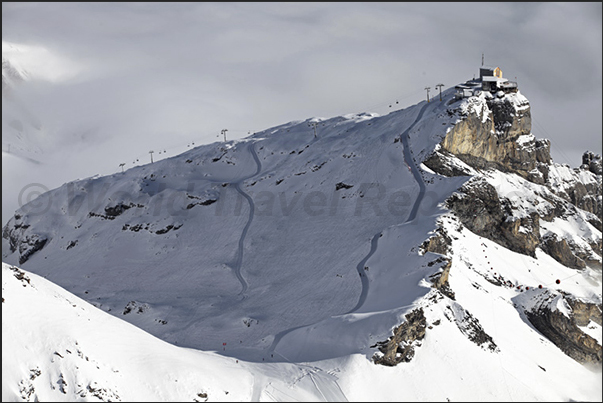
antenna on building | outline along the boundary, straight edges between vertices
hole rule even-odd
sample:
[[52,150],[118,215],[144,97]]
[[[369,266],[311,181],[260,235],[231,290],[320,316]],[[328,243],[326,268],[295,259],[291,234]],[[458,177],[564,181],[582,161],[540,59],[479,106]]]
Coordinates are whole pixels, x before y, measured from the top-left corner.
[[428,104],[430,102],[429,99],[429,95],[430,87],[425,87],[425,89],[427,92],[427,100]]
[[484,65],[484,53],[482,53],[482,68]]
[[444,84],[440,84],[442,83],[438,84],[434,87],[439,88],[439,96],[441,102],[442,100],[441,93],[441,89],[443,85],[444,87]]

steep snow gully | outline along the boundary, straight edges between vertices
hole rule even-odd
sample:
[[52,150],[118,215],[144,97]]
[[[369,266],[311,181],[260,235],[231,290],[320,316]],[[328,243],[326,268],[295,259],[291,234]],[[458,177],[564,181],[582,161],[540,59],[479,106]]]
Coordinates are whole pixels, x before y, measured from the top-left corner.
[[[412,171],[413,175],[419,186],[419,193],[413,205],[413,207],[406,221],[407,222],[413,221],[416,217],[417,212],[424,196],[426,187],[422,177],[412,157],[408,141],[409,133],[422,118],[425,111],[429,105],[427,102],[420,110],[415,120],[400,136],[403,146],[403,152],[405,161]],[[365,264],[376,251],[378,246],[378,240],[382,235],[382,231],[372,236],[371,243],[371,248],[369,252],[360,262],[356,268],[359,274],[362,288],[359,300],[355,307],[345,314],[350,314],[355,312],[361,308],[367,298],[369,285],[368,279],[364,272]],[[298,329],[309,326],[310,325],[301,325],[283,331],[277,334],[268,350],[268,354],[273,354],[281,339],[287,334]]]
[[252,174],[241,179],[238,182],[232,183],[237,192],[247,200],[249,204],[249,214],[247,222],[243,230],[238,243],[237,257],[231,265],[239,282],[241,283],[242,289],[239,293],[244,299],[248,296],[244,294],[249,286],[241,273],[243,255],[244,251],[244,243],[249,228],[253,220],[255,207],[253,200],[248,194],[241,189],[241,183],[259,174],[262,168],[261,163],[257,155],[253,142],[248,143],[248,149],[254,160],[257,167],[255,173]]

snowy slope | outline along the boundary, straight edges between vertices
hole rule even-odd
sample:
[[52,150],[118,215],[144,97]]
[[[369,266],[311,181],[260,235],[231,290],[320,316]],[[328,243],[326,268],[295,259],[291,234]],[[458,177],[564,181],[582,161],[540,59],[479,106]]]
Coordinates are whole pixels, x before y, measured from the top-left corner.
[[[422,103],[384,116],[365,114],[292,122],[260,132],[243,140],[201,146],[178,156],[109,176],[76,181],[49,192],[19,210],[3,230],[3,261],[43,276],[90,303],[174,345],[210,351],[258,365],[249,371],[261,371],[286,383],[291,379],[280,378],[281,365],[309,374],[313,387],[298,386],[319,400],[357,400],[598,400],[601,392],[601,374],[577,362],[534,328],[527,316],[540,307],[571,316],[570,297],[592,305],[601,305],[600,255],[591,246],[601,241],[601,232],[589,222],[590,214],[577,208],[568,220],[551,220],[540,227],[543,236],[551,232],[580,246],[595,264],[578,271],[565,266],[537,248],[534,257],[518,253],[470,232],[444,206],[455,191],[477,179],[487,182],[509,201],[512,221],[546,209],[556,197],[551,190],[508,173],[475,170],[451,156],[449,161],[474,176],[445,177],[434,173],[420,163],[435,150],[447,131],[459,120],[452,90],[447,90],[441,102]],[[417,325],[425,334],[406,344],[409,361],[390,368],[371,362],[398,326],[420,309],[425,318]],[[298,398],[270,385],[253,389],[252,400],[292,400]],[[450,239],[450,253],[425,252],[425,241],[436,234],[439,227]],[[591,321],[580,329],[600,345],[601,324]],[[446,272],[451,293],[434,283]]]
[[[318,119],[317,139],[307,122],[294,122],[258,133],[247,140],[201,146],[182,155],[114,175],[71,183],[37,198],[38,210],[25,213],[31,206],[25,206],[16,231],[36,231],[39,240],[48,239],[44,249],[24,261],[21,253],[10,253],[10,246],[4,247],[5,261],[36,272],[109,311],[120,315],[131,301],[143,307],[144,314],[127,314],[123,318],[166,340],[190,347],[210,349],[227,342],[241,342],[241,347],[267,351],[275,334],[352,310],[358,302],[363,288],[357,266],[370,250],[372,237],[390,226],[407,221],[420,187],[405,160],[400,135],[413,124],[425,106],[422,124],[440,127],[454,118],[440,116],[446,104],[425,103],[383,117],[365,115]],[[458,179],[437,186],[443,197],[460,184]],[[337,189],[339,183],[354,187]],[[50,269],[48,261],[62,269]],[[249,201],[255,204],[250,216]],[[240,191],[252,196],[248,201]]]
[[264,393],[299,400],[320,400],[323,392],[313,386],[313,378],[322,383],[324,392],[340,398],[335,377],[318,370],[310,371],[303,367],[289,364],[260,365],[223,357],[217,354],[176,347],[164,342],[125,322],[100,311],[86,302],[38,276],[8,265],[2,264],[2,370],[3,376],[2,401],[248,401]]
[[[458,304],[448,305],[449,301],[423,304],[431,328],[412,362],[392,368],[374,365],[362,354],[308,363],[255,363],[170,345],[157,339],[138,329],[93,307],[84,301],[34,274],[3,264],[2,272],[3,302],[3,401],[349,401],[397,401],[404,400],[427,401],[461,400],[540,401],[575,400],[595,401],[601,392],[600,375],[570,359],[530,328],[522,325],[515,309],[499,295],[495,300],[487,293],[495,288],[477,290],[467,278],[461,277],[453,283],[456,289],[472,293],[474,313],[485,310],[483,325],[488,330],[492,329],[497,345],[496,353],[477,346],[464,337],[455,321],[455,312],[462,317],[463,310]],[[348,321],[357,323],[360,315],[353,315]]]

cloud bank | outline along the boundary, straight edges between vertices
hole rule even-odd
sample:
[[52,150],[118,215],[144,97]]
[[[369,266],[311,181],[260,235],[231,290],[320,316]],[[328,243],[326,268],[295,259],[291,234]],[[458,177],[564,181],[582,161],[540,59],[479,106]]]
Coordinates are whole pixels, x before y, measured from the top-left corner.
[[[553,160],[576,167],[584,150],[601,153],[602,28],[600,3],[200,3],[2,3],[2,42],[43,50],[55,60],[31,69],[32,81],[19,90],[19,98],[44,126],[45,169],[3,160],[3,180],[19,177],[3,188],[3,199],[33,180],[51,188],[78,177],[117,172],[122,161],[126,168],[149,161],[148,151],[155,150],[154,157],[169,156],[193,146],[221,140],[220,131],[227,128],[229,140],[290,121],[363,112],[386,113],[424,100],[426,87],[442,83],[446,89],[478,74],[483,52],[486,65],[500,66],[506,78],[517,81],[521,92],[531,101],[534,135],[551,139]],[[6,210],[14,210],[15,201]]]

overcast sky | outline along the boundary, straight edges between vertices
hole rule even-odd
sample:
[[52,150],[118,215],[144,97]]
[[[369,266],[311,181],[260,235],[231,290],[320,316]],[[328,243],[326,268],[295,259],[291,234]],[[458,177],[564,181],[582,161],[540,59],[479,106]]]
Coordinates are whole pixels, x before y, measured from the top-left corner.
[[122,161],[131,167],[136,157],[148,159],[148,150],[173,149],[217,141],[221,130],[228,129],[229,139],[246,137],[249,133],[296,120],[364,112],[388,113],[393,107],[405,107],[426,99],[425,87],[443,83],[445,89],[477,75],[484,52],[486,65],[500,67],[505,77],[518,83],[519,89],[531,101],[534,135],[551,139],[553,161],[577,166],[585,149],[601,153],[602,143],[602,3],[130,3],[2,3],[2,41],[44,50],[46,59],[30,65],[31,74],[47,81],[26,100],[43,124],[52,129],[53,143],[70,151],[60,158],[66,166],[54,180],[64,181],[97,173],[106,174],[116,171]]

